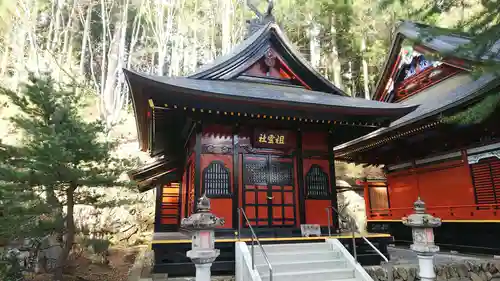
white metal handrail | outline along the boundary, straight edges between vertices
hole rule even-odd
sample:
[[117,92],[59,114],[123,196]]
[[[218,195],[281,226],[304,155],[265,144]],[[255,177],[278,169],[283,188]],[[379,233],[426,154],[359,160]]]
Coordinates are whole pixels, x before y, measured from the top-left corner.
[[389,261],[386,256],[375,247],[365,236],[361,235],[361,237],[371,248],[377,252],[379,256],[381,256],[383,260],[387,263],[389,262]]
[[355,260],[357,261],[357,255],[355,238],[355,234],[358,233],[363,240],[387,263],[389,262],[388,258],[373,245],[364,235],[357,231],[357,227],[356,227],[354,218],[351,216],[347,214],[347,218],[341,214],[340,213],[335,207],[331,206],[330,206],[326,208],[326,210],[328,218],[328,232],[330,237],[331,235],[330,213],[329,209],[330,210],[331,209],[337,213],[339,217],[340,217],[345,220],[350,224],[352,235],[353,255]]
[[251,230],[252,238],[251,236],[252,245],[251,249],[252,263],[252,270],[255,270],[255,253],[254,249],[255,241],[256,241],[261,250],[269,269],[269,281],[273,281],[273,271],[272,266],[266,253],[251,225],[245,212],[242,208],[238,208],[238,223],[239,221],[238,230],[238,239],[241,240],[241,233],[242,219],[241,221],[242,214],[245,221]]
[[[356,230],[355,225],[351,223],[352,240],[353,256],[357,263],[357,252],[355,238]],[[330,209],[331,209],[337,213],[339,217],[345,219],[335,207],[331,206],[330,206],[326,208],[325,208],[328,218],[328,232],[329,236],[331,236],[331,232],[330,213]],[[333,220],[332,218],[332,222],[333,224]],[[351,220],[346,220],[349,221]]]

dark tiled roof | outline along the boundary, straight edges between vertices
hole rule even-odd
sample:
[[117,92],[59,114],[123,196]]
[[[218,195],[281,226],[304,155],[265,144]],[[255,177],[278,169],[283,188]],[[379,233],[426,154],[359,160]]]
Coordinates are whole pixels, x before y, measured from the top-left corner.
[[471,42],[470,38],[463,34],[454,33],[449,29],[440,28],[423,24],[406,21],[402,21],[395,33],[400,34],[409,39],[417,41],[422,45],[439,53],[448,53],[462,46]]
[[[394,121],[387,127],[379,129],[361,137],[338,146],[333,149],[337,152],[344,152],[355,146],[360,146],[394,130],[416,122],[428,117],[436,115],[446,110],[466,103],[485,93],[488,90],[500,84],[500,83],[493,74],[484,74],[477,79],[465,79],[461,84],[449,91],[437,93],[432,91],[432,87],[399,103],[399,104],[409,106],[418,106],[414,111]],[[412,22],[405,21],[400,24],[395,32],[393,42],[387,59],[384,66],[384,70],[378,82],[376,89],[376,94],[385,87],[391,67],[395,62],[400,50],[403,39],[407,38],[418,41],[420,45],[442,54],[451,54],[460,47],[470,43],[472,39],[462,34],[455,33],[450,30]],[[468,59],[474,59],[470,56]],[[496,44],[492,49],[496,48]],[[439,88],[439,84],[435,86]]]
[[389,127],[379,129],[361,137],[338,146],[333,149],[336,151],[342,151],[354,145],[363,143],[394,130],[413,123],[428,117],[436,115],[446,110],[463,104],[483,94],[488,90],[496,86],[500,85],[500,81],[492,74],[486,74],[475,80],[471,79],[469,83],[465,83],[450,91],[432,95],[430,89],[404,101],[398,104],[409,106],[413,105],[419,106],[412,112],[392,122]]
[[[169,81],[162,87],[176,87],[178,91],[183,87],[214,96],[218,93],[209,93],[210,89],[220,89],[222,85],[226,88],[223,94],[237,98],[249,98],[256,97],[273,100],[272,95],[262,96],[262,92],[257,89],[270,86],[254,81],[245,86],[248,97],[238,96],[239,88],[244,86],[235,82],[228,84],[219,84],[223,81],[234,81],[250,67],[264,56],[269,48],[273,48],[292,72],[314,90],[322,93],[314,99],[307,99],[307,94],[300,97],[288,95],[288,99],[283,99],[287,96],[281,92],[281,99],[286,100],[304,103],[304,105],[316,103],[326,105],[332,103],[325,95],[348,96],[315,70],[310,65],[293,46],[282,32],[276,23],[270,22],[259,29],[249,37],[238,45],[229,53],[216,59],[215,61],[200,68],[194,73],[185,78],[170,79],[163,77],[155,77],[124,70],[132,97],[142,151],[148,149],[147,138],[147,128],[145,116],[148,107],[147,103],[148,95],[143,86],[148,83],[156,81],[162,83]],[[390,120],[395,118],[394,114],[401,116],[401,112],[407,113],[409,109],[394,110],[389,115],[393,115]],[[279,101],[280,99],[275,97],[274,101]],[[229,89],[230,84],[234,88]],[[382,118],[386,122],[387,118]]]
[[[403,21],[396,32],[411,40],[418,41],[419,44],[437,52],[440,54],[453,57],[453,56],[477,62],[492,59],[500,62],[500,55],[499,51],[500,45],[500,39],[496,42],[489,49],[479,53],[480,49],[478,43],[475,42],[473,38],[464,33],[455,32],[454,30],[427,25],[423,24]],[[468,48],[459,49],[462,47],[466,47]],[[461,52],[457,53],[460,49]]]
[[186,78],[171,78],[160,76],[147,75],[126,71],[128,77],[135,76],[141,78],[147,83],[148,81],[156,83],[157,87],[162,87],[165,91],[165,95],[172,95],[182,92],[182,95],[192,95],[228,98],[235,100],[259,100],[263,101],[271,107],[273,103],[275,104],[279,103],[301,107],[319,106],[331,110],[335,110],[335,108],[346,109],[349,113],[349,109],[353,109],[353,113],[362,111],[365,114],[384,114],[388,116],[392,116],[392,120],[406,114],[414,109],[413,105],[393,104],[380,102],[356,98],[333,95],[327,93],[309,90],[297,87],[281,86],[235,81],[205,80]]
[[[455,52],[460,48],[473,43],[472,39],[461,33],[457,33],[450,29],[440,28],[423,24],[406,21],[402,21],[396,30],[393,35],[393,41],[383,68],[384,69],[377,82],[374,99],[377,99],[377,96],[385,86],[393,64],[394,64],[399,54],[401,48],[401,44],[405,38],[418,42],[418,44],[436,52],[442,55],[451,57],[459,55]],[[493,45],[490,51],[484,54],[495,53],[497,58],[500,62],[500,41]],[[474,61],[478,61],[478,58],[471,54],[467,56],[460,54],[462,59]],[[486,60],[486,54],[481,58]]]
[[170,178],[172,181],[176,180],[179,175],[175,168],[179,163],[170,162],[164,159],[158,159],[151,163],[147,164],[135,169],[128,172],[129,178],[137,182],[139,191],[142,192],[152,189],[154,187],[153,182],[163,177],[163,183],[165,183],[166,178]]
[[213,62],[205,64],[199,68],[193,73],[187,76],[193,78],[197,78],[201,79],[206,75],[212,70],[212,71],[218,68],[222,68],[223,66],[236,58],[241,58],[241,54],[250,47],[256,42],[258,38],[264,35],[268,30],[268,25],[260,29],[249,37],[237,45],[228,53],[216,58]]

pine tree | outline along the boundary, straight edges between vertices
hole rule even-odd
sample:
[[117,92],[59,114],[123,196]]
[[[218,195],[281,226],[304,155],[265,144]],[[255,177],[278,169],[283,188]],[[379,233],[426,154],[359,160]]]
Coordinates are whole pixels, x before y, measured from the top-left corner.
[[102,187],[119,186],[127,183],[118,179],[131,164],[128,160],[118,159],[112,155],[117,143],[108,139],[104,123],[100,121],[86,122],[80,113],[85,106],[85,96],[76,87],[57,84],[48,74],[37,76],[30,74],[28,83],[22,86],[20,92],[13,92],[0,87],[0,94],[6,95],[10,103],[19,108],[19,113],[10,120],[21,135],[18,145],[0,144],[0,197],[3,202],[0,218],[0,237],[8,238],[19,237],[19,232],[34,236],[36,231],[46,232],[53,231],[65,237],[62,249],[62,253],[57,262],[54,280],[62,280],[62,272],[73,244],[75,235],[74,204],[95,204],[100,199],[83,187]]

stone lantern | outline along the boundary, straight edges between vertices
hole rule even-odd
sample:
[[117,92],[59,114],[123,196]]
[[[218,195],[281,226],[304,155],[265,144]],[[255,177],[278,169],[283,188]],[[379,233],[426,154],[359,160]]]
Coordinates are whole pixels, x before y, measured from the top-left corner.
[[221,250],[215,249],[215,242],[214,229],[218,226],[222,226],[225,222],[223,218],[219,218],[210,212],[210,201],[204,194],[199,200],[196,212],[189,217],[182,219],[181,226],[184,230],[189,231],[192,237],[192,249],[187,252],[187,256],[192,260],[196,268],[196,281],[210,281],[211,277],[211,267],[214,260],[219,256]]
[[439,247],[434,244],[434,239],[433,228],[441,226],[441,219],[433,216],[425,212],[425,203],[419,198],[414,203],[414,212],[415,213],[403,218],[403,224],[412,228],[413,243],[410,247],[417,255],[419,263],[419,275],[422,281],[428,281],[435,280],[436,276],[434,269],[434,254],[439,251]]

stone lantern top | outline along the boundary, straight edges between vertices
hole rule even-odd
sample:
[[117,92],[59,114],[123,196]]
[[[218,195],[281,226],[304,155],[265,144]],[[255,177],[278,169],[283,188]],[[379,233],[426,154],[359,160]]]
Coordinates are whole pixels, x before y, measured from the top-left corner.
[[205,213],[209,212],[211,208],[210,201],[208,197],[206,197],[206,194],[203,194],[203,196],[199,198],[197,205],[197,212],[200,213]]
[[426,209],[425,202],[419,197],[414,203],[414,213],[408,216],[403,218],[403,224],[411,227],[424,228],[432,228],[437,227],[441,225],[441,219],[433,216],[430,214],[426,213]]
[[419,196],[418,198],[414,203],[414,210],[416,214],[424,214],[426,209],[425,202],[421,200],[421,199]]
[[215,228],[215,227],[224,225],[225,221],[224,218],[219,218],[215,215],[210,212],[210,202],[209,197],[208,199],[205,194],[201,198],[200,197],[196,206],[196,212],[190,216],[182,219],[181,223],[181,227],[187,230],[210,230]]

